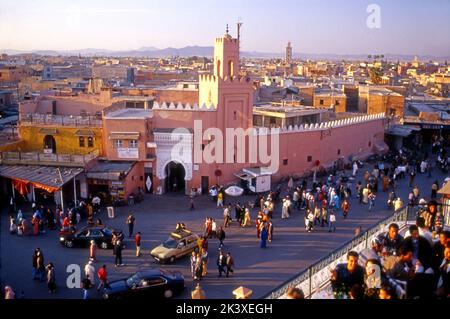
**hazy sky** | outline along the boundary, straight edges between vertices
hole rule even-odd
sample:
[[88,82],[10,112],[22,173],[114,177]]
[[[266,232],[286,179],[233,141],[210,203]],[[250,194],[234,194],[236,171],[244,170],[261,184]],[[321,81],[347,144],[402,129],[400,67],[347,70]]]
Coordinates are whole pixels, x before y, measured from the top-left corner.
[[[282,52],[287,42],[291,41],[295,52],[353,54],[377,53],[450,55],[450,0],[253,0],[80,0],[76,1],[60,0],[0,0],[0,49],[34,50],[39,49],[73,49],[96,48],[120,50],[136,49],[145,46],[154,46],[160,48],[192,45],[211,46],[215,37],[223,34],[228,22],[232,35],[236,33],[236,21],[240,17],[244,23],[242,51]],[[381,10],[381,29],[369,29],[366,22],[369,15],[366,11],[369,4],[378,4]]]

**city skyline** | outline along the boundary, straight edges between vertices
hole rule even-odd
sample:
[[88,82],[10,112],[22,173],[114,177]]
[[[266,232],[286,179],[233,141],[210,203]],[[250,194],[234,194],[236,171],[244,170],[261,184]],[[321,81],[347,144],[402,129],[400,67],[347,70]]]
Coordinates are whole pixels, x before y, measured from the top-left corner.
[[[432,55],[437,57],[450,55],[450,42],[444,40],[450,37],[450,21],[446,18],[450,13],[450,4],[444,0],[438,0],[423,6],[423,1],[369,1],[363,0],[345,1],[337,0],[327,1],[319,0],[314,2],[286,0],[281,3],[265,1],[250,1],[243,3],[233,0],[225,4],[203,0],[187,3],[180,1],[130,1],[125,4],[119,1],[80,1],[76,2],[44,0],[15,3],[9,0],[0,0],[0,30],[3,35],[0,41],[0,49],[32,51],[39,50],[76,50],[91,48],[118,51],[136,50],[143,47],[178,48],[192,45],[209,46],[210,40],[219,32],[225,32],[225,25],[230,24],[230,33],[236,35],[236,23],[239,17],[244,22],[242,51],[273,52],[282,52],[288,41],[292,42],[295,52],[322,54],[357,54],[374,53]],[[368,8],[372,3],[380,8],[380,28],[369,28],[367,21],[372,12]]]

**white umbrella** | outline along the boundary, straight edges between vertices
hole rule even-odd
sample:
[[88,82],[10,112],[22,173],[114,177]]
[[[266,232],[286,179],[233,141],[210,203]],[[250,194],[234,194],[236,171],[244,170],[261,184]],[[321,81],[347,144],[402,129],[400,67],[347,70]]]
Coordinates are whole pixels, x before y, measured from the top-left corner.
[[237,186],[229,186],[225,191],[226,194],[232,196],[241,196],[243,193],[244,191],[245,190]]

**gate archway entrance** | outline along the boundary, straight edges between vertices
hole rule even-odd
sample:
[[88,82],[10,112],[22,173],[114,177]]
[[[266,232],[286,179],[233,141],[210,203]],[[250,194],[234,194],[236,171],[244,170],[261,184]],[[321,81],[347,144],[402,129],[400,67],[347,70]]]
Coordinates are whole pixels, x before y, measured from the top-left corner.
[[166,177],[165,190],[168,193],[180,193],[184,194],[186,185],[185,179],[186,177],[186,172],[184,166],[180,163],[172,161],[166,165],[165,170]]

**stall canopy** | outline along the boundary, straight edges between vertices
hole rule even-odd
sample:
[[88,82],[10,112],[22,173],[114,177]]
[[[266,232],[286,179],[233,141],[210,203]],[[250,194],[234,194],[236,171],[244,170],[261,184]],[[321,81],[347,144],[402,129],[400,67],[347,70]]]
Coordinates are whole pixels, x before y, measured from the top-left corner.
[[51,193],[60,189],[78,175],[83,172],[83,168],[64,168],[41,166],[15,165],[0,165],[0,176],[11,179],[15,189],[23,194],[28,192],[28,185],[30,184],[37,188],[43,189]]
[[131,170],[136,163],[137,162],[113,162],[103,161],[105,162],[100,162],[96,165],[87,171],[86,178],[93,179],[114,181],[119,181],[128,175]]

